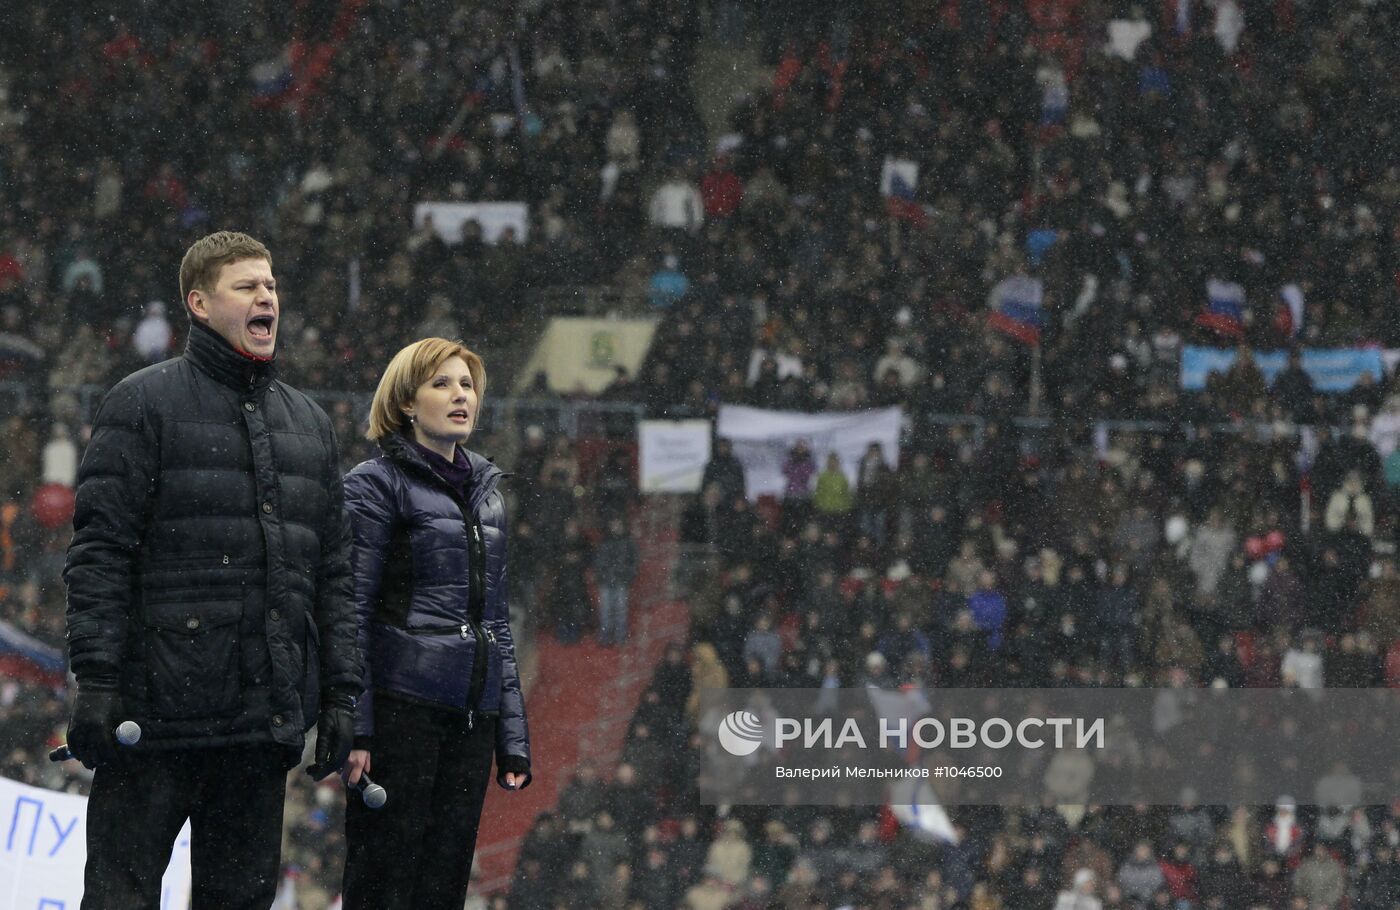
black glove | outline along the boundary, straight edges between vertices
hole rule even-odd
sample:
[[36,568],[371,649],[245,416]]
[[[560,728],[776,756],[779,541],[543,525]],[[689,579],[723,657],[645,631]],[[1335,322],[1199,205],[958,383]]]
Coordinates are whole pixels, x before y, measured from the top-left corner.
[[117,761],[117,744],[115,730],[121,709],[121,698],[115,687],[107,688],[80,684],[67,732],[67,742],[72,755],[89,769]]
[[316,762],[307,768],[307,773],[314,779],[318,781],[341,769],[348,759],[354,740],[354,727],[356,700],[353,696],[342,692],[329,694],[323,698],[323,705],[319,715],[317,727],[317,740],[314,755]]
[[[528,786],[532,780],[529,760],[522,756],[508,754],[497,757],[497,784],[504,789],[514,789],[521,790]],[[514,788],[508,786],[505,779],[506,773],[513,773],[518,776],[523,775],[525,780]]]

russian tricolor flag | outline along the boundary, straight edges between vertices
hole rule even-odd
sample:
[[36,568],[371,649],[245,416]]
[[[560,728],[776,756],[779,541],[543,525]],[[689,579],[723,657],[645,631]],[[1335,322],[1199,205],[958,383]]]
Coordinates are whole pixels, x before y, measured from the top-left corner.
[[[892,838],[901,827],[908,829],[913,836],[930,843],[958,844],[959,836],[933,788],[927,780],[911,778],[892,781],[888,790],[888,801],[880,813],[881,834]],[[927,695],[916,686],[906,685],[895,691],[867,688],[871,706],[883,722],[899,720],[906,731],[930,711]],[[903,758],[911,766],[917,765],[922,751],[915,738],[903,737]],[[899,753],[901,742],[897,739],[884,744]]]
[[287,96],[295,86],[294,47],[289,45],[276,54],[253,65],[247,73],[253,84],[256,105],[267,105],[274,104]]
[[1276,312],[1275,324],[1282,334],[1291,339],[1296,339],[1301,333],[1304,327],[1305,309],[1304,293],[1297,283],[1289,283],[1279,290],[1279,305]]
[[897,779],[890,785],[889,802],[884,809],[895,823],[908,829],[917,838],[929,843],[959,844],[959,837],[947,812],[942,806],[935,791],[928,780],[912,779]]
[[1028,345],[1039,344],[1042,324],[1042,307],[1044,288],[1042,280],[1024,275],[1014,275],[1002,280],[990,292],[989,301],[992,311],[989,317],[989,324],[994,328]]
[[1196,318],[1197,323],[1212,329],[1223,335],[1238,339],[1244,339],[1244,315],[1245,293],[1243,286],[1235,282],[1229,282],[1213,278],[1207,281],[1208,308]]
[[915,162],[889,157],[882,164],[881,189],[886,201],[887,212],[891,217],[909,222],[917,227],[924,227],[927,223],[927,212],[917,200],[916,191],[919,173],[918,166]]
[[61,649],[48,645],[20,630],[8,621],[0,620],[0,676],[22,679],[54,687],[64,687],[66,679],[66,661]]

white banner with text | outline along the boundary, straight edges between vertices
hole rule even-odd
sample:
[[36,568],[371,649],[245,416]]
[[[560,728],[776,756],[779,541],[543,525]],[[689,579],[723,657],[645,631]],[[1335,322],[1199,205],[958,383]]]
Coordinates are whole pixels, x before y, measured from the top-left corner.
[[640,489],[645,493],[699,493],[704,469],[710,458],[711,426],[709,420],[685,420],[681,421],[648,420],[640,422],[638,429]]
[[[42,789],[0,777],[0,899],[0,910],[78,910],[83,895],[87,837],[86,824],[87,797]],[[159,910],[183,910],[190,905],[190,826],[187,820],[172,846],[172,856],[163,878]]]

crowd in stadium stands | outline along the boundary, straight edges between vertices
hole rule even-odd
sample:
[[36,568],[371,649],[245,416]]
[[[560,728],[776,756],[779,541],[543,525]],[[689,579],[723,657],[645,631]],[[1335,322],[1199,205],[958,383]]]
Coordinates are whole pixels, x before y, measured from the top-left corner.
[[[1390,908],[1400,904],[1400,806],[1328,814],[1290,804],[1243,810],[1195,806],[953,812],[959,843],[924,843],[873,810],[739,808],[721,817],[698,801],[697,689],[725,685],[1103,686],[1173,684],[1336,687],[1400,684],[1400,576],[1395,563],[1400,397],[1388,379],[1320,395],[1296,358],[1270,387],[1250,350],[1400,344],[1400,42],[1400,7],[1382,1],[1069,0],[831,3],[824,18],[797,2],[622,0],[507,4],[305,2],[198,6],[114,0],[100,19],[81,6],[30,5],[1,28],[0,110],[0,377],[25,390],[27,409],[3,417],[0,618],[50,644],[62,645],[64,530],[35,499],[43,484],[71,485],[86,414],[74,386],[101,385],[178,350],[185,320],[171,292],[180,251],[205,231],[234,225],[267,240],[286,294],[281,334],[287,378],[304,388],[368,393],[393,350],[421,335],[461,336],[486,354],[515,340],[529,296],[544,286],[618,285],[662,315],[648,361],[604,396],[643,403],[653,416],[713,416],[720,402],[809,411],[901,405],[912,423],[898,456],[874,451],[853,472],[794,448],[782,501],[748,501],[742,468],[722,443],[680,521],[693,589],[693,641],[667,654],[639,707],[617,767],[583,766],[525,843],[504,907],[1059,908]],[[532,431],[521,444],[512,543],[518,596],[546,632],[570,642],[598,627],[590,581],[622,616],[636,558],[607,519],[627,515],[635,494],[612,463],[580,498],[571,442]],[[83,774],[41,759],[66,719],[63,693],[11,679],[0,683],[0,775],[55,788],[82,789]],[[293,776],[286,857],[303,908],[324,906],[337,893],[343,822],[338,791]],[[707,140],[694,99],[697,47],[707,38],[761,49],[774,79],[742,100],[720,140]],[[487,243],[474,223],[450,246],[412,208],[424,200],[528,202],[529,230]],[[1021,273],[1044,284],[1039,349],[987,327],[988,296],[1002,279]],[[1180,391],[1180,351],[1186,343],[1238,348],[1241,357],[1197,394]],[[348,398],[330,406],[349,465],[366,454]],[[1208,320],[1210,280],[1239,286],[1229,321]],[[1094,432],[1102,418],[1156,420],[1158,427]],[[1021,415],[1050,418],[1048,431],[1011,422]]]

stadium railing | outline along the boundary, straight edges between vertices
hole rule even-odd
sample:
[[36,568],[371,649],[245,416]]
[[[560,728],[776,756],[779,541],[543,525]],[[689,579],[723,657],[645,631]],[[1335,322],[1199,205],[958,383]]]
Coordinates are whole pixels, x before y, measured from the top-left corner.
[[[488,433],[513,427],[520,433],[533,424],[548,434],[562,433],[573,439],[585,437],[635,438],[636,424],[649,415],[643,403],[584,399],[513,397],[488,397],[482,412],[479,428]],[[76,417],[81,423],[90,421],[108,387],[93,384],[46,388],[14,380],[0,381],[0,414],[23,414],[61,395],[76,403]],[[1107,433],[1166,434],[1179,433],[1189,440],[1196,437],[1203,425],[1149,420],[1090,420],[1078,424],[1079,430],[1087,430],[1090,438]],[[348,403],[357,425],[366,421],[371,393],[344,390],[318,389],[305,391],[331,414]],[[1023,446],[1034,446],[1041,438],[1064,427],[1049,417],[1015,417],[999,422],[1014,427]],[[916,420],[928,425],[966,428],[979,445],[991,420],[976,415],[920,414]],[[1261,442],[1277,438],[1281,427],[1271,422],[1236,422],[1209,423],[1212,432],[1234,435],[1247,435]],[[679,406],[668,410],[667,417],[696,417]],[[1290,424],[1282,428],[1285,434],[1295,439],[1302,427]],[[1313,426],[1313,431],[1344,433],[1346,428]]]

